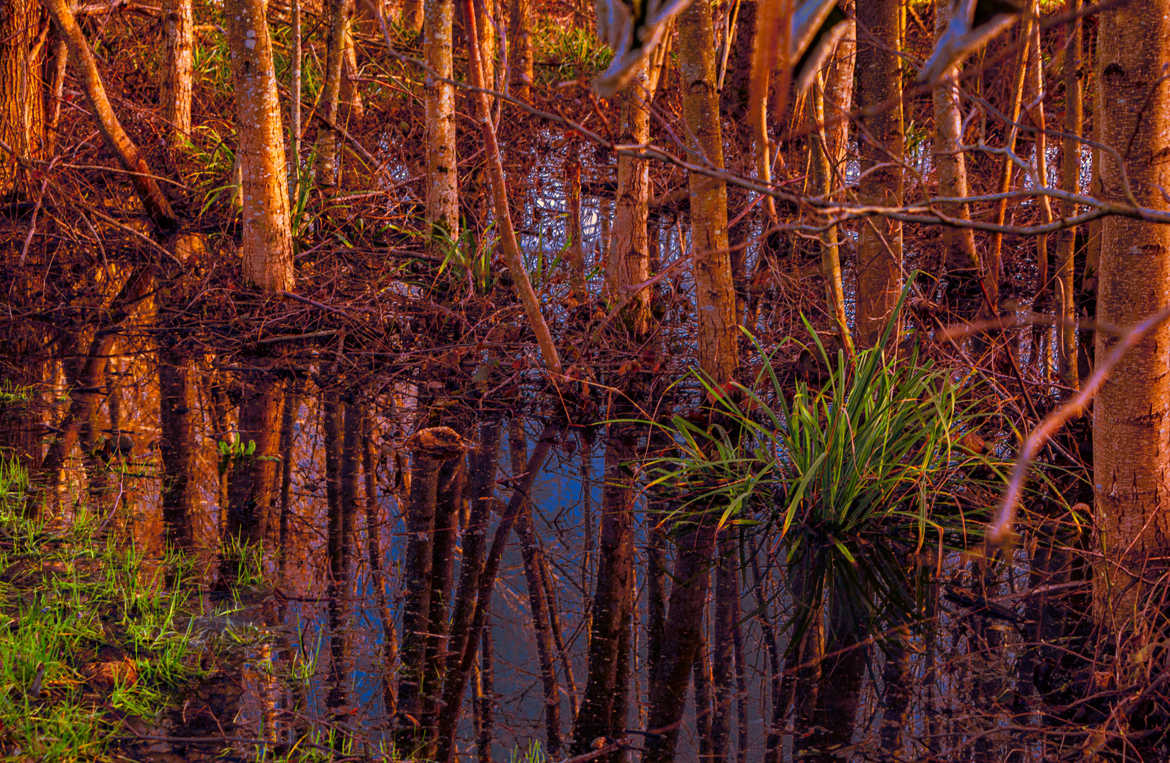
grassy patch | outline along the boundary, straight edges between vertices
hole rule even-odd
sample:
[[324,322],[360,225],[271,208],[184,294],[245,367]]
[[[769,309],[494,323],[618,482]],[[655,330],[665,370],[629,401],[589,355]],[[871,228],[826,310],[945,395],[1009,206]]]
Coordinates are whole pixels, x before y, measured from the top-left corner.
[[571,24],[567,25],[551,19],[541,19],[537,24],[534,36],[536,60],[548,66],[541,66],[537,76],[547,83],[584,77],[593,77],[605,69],[613,58],[613,52],[600,41],[592,30]]
[[25,487],[24,473],[9,460],[0,467],[0,756],[25,760],[111,760],[115,743],[129,717],[150,721],[166,710],[175,691],[196,675],[187,615],[189,600],[183,591],[186,566],[180,558],[166,558],[162,564],[150,564],[136,550],[102,538],[92,517],[80,511],[68,527],[58,528],[20,515]]

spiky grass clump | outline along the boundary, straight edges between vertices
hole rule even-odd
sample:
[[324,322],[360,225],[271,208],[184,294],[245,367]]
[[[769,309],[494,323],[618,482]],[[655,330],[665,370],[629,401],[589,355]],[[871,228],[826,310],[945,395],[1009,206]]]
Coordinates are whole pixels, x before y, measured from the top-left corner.
[[964,384],[912,351],[900,355],[877,348],[860,351],[851,362],[842,351],[833,356],[815,339],[827,379],[818,389],[801,380],[787,390],[760,346],[761,368],[753,384],[724,391],[702,379],[710,406],[710,424],[676,417],[665,428],[677,450],[651,464],[652,487],[669,491],[676,500],[675,522],[718,513],[719,526],[734,522],[752,526],[783,551],[796,615],[791,625],[802,633],[827,603],[834,607],[837,623],[872,631],[883,622],[904,622],[922,609],[921,576],[946,549],[965,547],[976,541],[983,522],[981,482],[996,478],[997,469],[964,444],[979,420]]

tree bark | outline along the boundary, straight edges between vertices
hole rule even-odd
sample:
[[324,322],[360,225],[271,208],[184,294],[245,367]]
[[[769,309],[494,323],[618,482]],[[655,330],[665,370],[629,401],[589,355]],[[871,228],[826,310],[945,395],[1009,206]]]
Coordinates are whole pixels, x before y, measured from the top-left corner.
[[[278,465],[280,457],[280,425],[283,397],[282,383],[264,372],[252,371],[244,374],[242,381],[243,395],[239,416],[238,441],[241,445],[256,443],[253,452],[238,459],[229,477],[227,507],[221,522],[225,538],[234,538],[242,543],[259,544],[267,538],[278,484]],[[226,581],[234,571],[234,560],[225,556],[223,570]]]
[[[1170,515],[1164,510],[1170,488],[1170,376],[1166,372],[1166,348],[1170,346],[1170,325],[1164,323],[1125,355],[1103,387],[1093,407],[1093,442],[1096,515],[1105,557],[1095,565],[1094,610],[1098,621],[1114,629],[1131,623],[1146,586],[1138,582],[1136,572],[1152,555],[1164,555],[1170,545]],[[1169,207],[1162,192],[1170,182],[1170,92],[1163,73],[1170,56],[1170,0],[1124,4],[1099,16],[1097,77],[1099,81],[1097,111],[1102,123],[1102,142],[1119,153],[1120,163],[1111,152],[1101,151],[1101,178],[1106,199],[1121,199],[1127,190],[1139,204],[1161,210]],[[1170,302],[1170,227],[1112,216],[1103,222],[1097,317],[1098,325],[1128,327]],[[1114,340],[1107,333],[1097,332],[1096,357],[1102,357]]]
[[[285,155],[271,44],[266,17],[266,0],[225,0],[224,11],[227,21],[232,74],[235,93],[238,137],[237,157],[241,167],[243,216],[242,253],[244,278],[251,285],[266,293],[289,291],[294,287],[293,254]],[[64,0],[47,0],[56,4]]]
[[41,74],[43,66],[43,46],[36,43],[43,35],[46,21],[35,0],[7,0],[0,7],[0,82],[6,83],[0,90],[0,140],[7,149],[0,148],[4,157],[0,164],[0,197],[13,190],[21,163],[42,158],[45,147],[45,118]]
[[[628,699],[618,688],[624,684],[621,674],[630,662],[622,647],[628,645],[634,605],[634,477],[630,464],[635,455],[636,431],[630,424],[612,423],[609,428],[605,458],[605,476],[602,502],[598,572],[591,610],[588,671],[585,691],[574,729],[573,754],[583,754],[589,751],[597,738],[618,738],[625,728]],[[633,412],[617,413],[616,418],[626,418]],[[616,753],[606,759],[617,760]]]
[[534,50],[531,31],[532,17],[531,0],[509,0],[508,13],[509,66],[511,71],[510,94],[521,100],[528,100],[531,95],[531,88],[534,81]]
[[[1068,43],[1065,48],[1065,59],[1063,75],[1065,112],[1063,126],[1061,177],[1062,190],[1074,194],[1080,191],[1081,151],[1081,133],[1084,121],[1082,54],[1084,30],[1083,20],[1080,15],[1084,0],[1072,0],[1069,11],[1078,16],[1071,24]],[[1076,307],[1075,260],[1077,230],[1074,226],[1061,233],[1057,245],[1057,297],[1059,344],[1059,363],[1061,382],[1072,392],[1078,387],[1077,312]],[[1060,206],[1061,216],[1072,217],[1077,211],[1077,204],[1066,202]]]
[[[550,612],[550,604],[546,586],[547,579],[544,568],[546,563],[535,532],[532,502],[526,500],[517,516],[515,528],[521,547],[532,622],[537,648],[544,698],[547,749],[550,756],[557,757],[561,752],[560,707],[560,689],[556,675],[556,653],[550,618],[556,615]],[[509,447],[513,474],[521,474],[526,467],[527,449],[522,423],[519,418],[513,418],[509,425]]]
[[194,20],[192,0],[166,0],[163,4],[165,45],[166,51],[160,87],[160,103],[171,134],[172,147],[179,146],[191,131],[192,76],[193,68]]
[[448,247],[459,240],[459,188],[457,166],[454,87],[450,82],[435,78],[453,79],[453,0],[427,0],[423,31],[425,59],[430,70],[425,75],[426,190],[426,224],[432,256],[441,257],[448,255]]
[[437,689],[426,682],[435,676],[425,660],[434,649],[431,645],[433,597],[445,598],[445,592],[435,592],[436,520],[439,512],[441,471],[444,464],[462,456],[461,438],[447,427],[434,427],[417,432],[408,443],[412,451],[412,473],[409,503],[406,516],[408,539],[403,581],[406,597],[404,605],[402,644],[402,666],[399,680],[397,734],[398,749],[405,754],[425,754],[434,737],[426,725],[427,700]]
[[[729,249],[726,182],[705,174],[694,172],[689,174],[690,211],[692,227],[692,272],[695,284],[698,319],[698,366],[717,384],[725,384],[733,378],[738,363],[736,305]],[[679,66],[683,90],[683,109],[686,125],[695,141],[691,148],[694,158],[716,169],[724,168],[722,138],[715,78],[714,37],[711,0],[696,0],[678,19]]]
[[[952,67],[938,82],[932,94],[935,125],[934,142],[934,163],[937,168],[939,196],[961,198],[968,196],[968,179],[965,154],[958,148],[962,142],[962,116],[960,108],[957,67]],[[980,263],[975,247],[974,231],[970,228],[947,227],[941,232],[945,256],[944,262],[949,271],[969,270],[970,279],[977,279],[980,272]],[[937,36],[944,34],[950,21],[951,0],[936,0],[934,28]],[[968,206],[964,203],[942,205],[942,212],[963,222],[970,219]]]
[[[857,102],[862,115],[858,131],[860,168],[867,179],[859,193],[862,203],[891,206],[900,205],[902,196],[902,165],[904,141],[901,79],[901,0],[870,0],[857,5],[858,42],[857,47]],[[901,223],[893,219],[872,217],[863,220],[858,240],[856,331],[859,345],[872,346],[879,340],[892,315],[902,288],[903,245]],[[898,333],[896,329],[891,338],[896,345]]]
[[[651,320],[650,301],[652,290],[637,287],[650,277],[650,256],[647,226],[650,190],[650,168],[648,163],[622,151],[617,157],[617,189],[605,269],[607,297],[614,306],[621,306],[624,321],[636,340],[649,333]],[[641,61],[629,83],[620,93],[622,133],[618,143],[629,145],[644,145],[650,140],[650,104],[654,94],[647,72],[647,61]]]
[[327,194],[340,183],[340,167],[337,126],[339,122],[344,63],[354,0],[329,0],[327,6],[329,25],[323,87],[318,108],[323,118],[317,142],[317,183]]

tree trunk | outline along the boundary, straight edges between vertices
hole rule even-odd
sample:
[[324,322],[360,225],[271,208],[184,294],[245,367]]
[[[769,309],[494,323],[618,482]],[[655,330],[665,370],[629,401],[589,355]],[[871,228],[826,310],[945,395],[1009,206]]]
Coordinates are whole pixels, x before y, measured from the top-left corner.
[[[1078,16],[1072,23],[1069,40],[1065,49],[1064,78],[1064,93],[1065,113],[1063,125],[1065,136],[1062,140],[1061,186],[1064,191],[1075,194],[1080,191],[1081,151],[1080,137],[1084,120],[1083,85],[1082,81],[1083,19],[1079,16],[1084,0],[1072,0],[1070,11]],[[1059,362],[1061,381],[1071,392],[1078,387],[1077,313],[1076,306],[1075,261],[1077,228],[1069,228],[1060,234],[1057,246],[1057,296],[1059,344]],[[1077,212],[1077,205],[1065,202],[1060,207],[1062,216],[1071,217]]]
[[94,111],[100,129],[107,144],[119,159],[157,232],[165,235],[173,233],[178,223],[169,202],[159,186],[151,169],[141,155],[137,147],[127,134],[112,109],[91,51],[66,0],[42,0],[66,41],[72,58],[78,66],[83,80],[88,100]]
[[452,761],[455,750],[454,737],[468,678],[475,660],[490,608],[492,594],[507,540],[524,500],[528,499],[535,478],[542,468],[560,428],[555,425],[547,425],[530,456],[525,472],[516,485],[511,499],[505,508],[495,531],[490,549],[481,568],[474,594],[465,594],[461,587],[459,600],[473,602],[473,611],[469,619],[465,638],[461,640],[460,649],[452,648],[452,659],[446,677],[437,728],[438,748],[435,758],[442,763]]
[[[648,739],[644,762],[651,763],[673,760],[686,693],[707,598],[709,565],[714,557],[717,531],[715,517],[708,514],[690,520],[697,523],[681,533],[667,614],[661,666],[652,670],[655,679],[650,688],[648,723],[653,736]],[[722,180],[692,171],[689,175],[689,195],[693,245],[692,266],[698,315],[698,359],[701,370],[717,385],[726,385],[733,379],[738,363],[736,304],[729,251],[726,184]],[[678,17],[679,66],[683,90],[683,111],[687,128],[695,140],[692,150],[698,160],[723,169],[723,148],[715,80],[714,35],[711,0],[697,0]]]
[[[1105,555],[1095,569],[1094,608],[1098,621],[1115,628],[1129,625],[1144,597],[1134,572],[1152,556],[1165,555],[1170,537],[1170,515],[1163,509],[1170,492],[1170,436],[1170,375],[1166,374],[1165,348],[1170,347],[1170,325],[1164,323],[1125,355],[1103,387],[1093,407],[1094,480],[1098,526]],[[1167,159],[1170,154],[1170,92],[1163,73],[1170,55],[1170,0],[1126,4],[1101,15],[1098,36],[1098,113],[1102,123],[1102,142],[1120,154],[1120,164],[1112,152],[1101,151],[1101,178],[1106,199],[1121,199],[1128,190],[1138,204],[1161,210],[1168,206],[1162,191],[1169,183]],[[1170,302],[1170,227],[1122,217],[1109,217],[1103,222],[1097,317],[1098,325],[1128,327]],[[1112,342],[1112,337],[1098,331],[1096,353],[1101,358]]]
[[[650,190],[650,168],[647,162],[622,151],[617,157],[617,189],[605,271],[607,296],[613,305],[621,305],[624,322],[637,341],[649,332],[651,319],[650,306],[651,289],[643,288],[633,291],[650,277],[650,256],[647,224]],[[622,134],[617,142],[628,145],[642,145],[650,140],[650,107],[653,93],[647,73],[647,61],[638,64],[635,75],[620,94]]]
[[171,134],[172,147],[180,146],[191,130],[191,113],[194,29],[193,0],[165,0],[163,6],[166,53],[160,86],[160,103]]
[[581,164],[579,154],[582,144],[574,139],[569,141],[565,163],[565,192],[567,216],[566,225],[568,244],[567,256],[570,274],[570,295],[571,307],[584,306],[588,299],[586,275],[586,262],[583,241],[583,230],[581,214]]
[[510,211],[506,181],[494,125],[492,121],[488,96],[481,91],[485,84],[472,0],[460,0],[466,22],[468,61],[473,87],[481,90],[473,95],[476,108],[476,118],[481,127],[487,153],[494,211],[503,256],[518,299],[523,307],[531,329],[535,335],[547,370],[558,380],[562,375],[561,360],[541,310],[539,299],[531,285],[513,225]]
[[42,38],[46,22],[36,0],[6,0],[0,7],[0,82],[6,83],[0,90],[0,140],[6,148],[0,147],[0,197],[13,190],[21,162],[42,158],[45,145],[45,121],[43,89],[41,85],[41,73],[43,66],[43,46],[37,43]]
[[422,32],[424,24],[424,4],[429,0],[405,0],[400,21],[402,27],[414,35],[418,35]]
[[[848,324],[841,265],[838,229],[836,225],[829,225],[820,235],[822,276],[825,280],[826,306],[836,325],[841,344],[851,358],[854,354],[854,344]],[[827,139],[828,129],[825,120],[825,98],[822,75],[818,73],[808,100],[811,110],[810,141],[812,188],[814,194],[829,201],[833,187],[833,160]]]
[[290,291],[294,285],[291,229],[285,156],[271,45],[266,18],[266,0],[225,0],[224,11],[227,21],[232,73],[235,93],[238,137],[237,157],[241,167],[243,215],[242,253],[244,278],[251,285],[267,293]]
[[453,0],[427,0],[423,31],[425,60],[434,74],[428,71],[425,75],[426,189],[426,222],[432,256],[443,258],[448,254],[448,247],[459,240],[459,189],[457,167],[454,88],[451,83],[435,79],[436,76],[450,80],[453,76]]
[[[59,434],[50,444],[40,468],[45,480],[44,487],[50,495],[55,495],[60,483],[65,461],[77,444],[82,429],[100,403],[107,362],[122,325],[151,291],[155,281],[146,266],[139,266],[132,270],[122,288],[111,304],[111,315],[107,324],[97,330],[77,376],[78,384],[70,393],[70,405]],[[34,513],[41,509],[42,502],[33,497],[27,508]]]
[[715,572],[715,596],[711,651],[713,696],[711,726],[712,761],[727,761],[730,752],[735,691],[734,681],[735,675],[734,635],[737,625],[736,620],[737,600],[739,595],[738,580],[738,551],[733,532],[727,531],[719,537],[718,560]]
[[673,760],[691,672],[702,637],[702,622],[707,600],[710,565],[716,543],[715,523],[710,520],[688,531],[679,540],[665,628],[668,635],[663,642],[661,667],[651,670],[655,678],[649,690],[648,738],[643,763],[665,763]]
[[340,167],[337,126],[341,117],[340,111],[343,70],[354,0],[330,0],[327,4],[329,25],[323,87],[319,106],[322,122],[317,142],[317,183],[328,195],[340,182]]
[[[725,384],[733,378],[738,363],[736,305],[729,250],[726,184],[723,180],[692,171],[689,175],[690,212],[692,227],[692,272],[695,284],[698,319],[698,366],[717,384]],[[722,138],[715,79],[714,36],[711,0],[696,0],[678,19],[679,66],[683,90],[683,111],[686,124],[696,143],[691,147],[694,157],[718,170],[724,167]]]
[[[965,154],[958,148],[962,142],[962,116],[960,107],[957,67],[952,67],[936,85],[932,96],[935,125],[933,158],[938,172],[938,191],[940,196],[958,198],[968,196],[968,180]],[[979,277],[980,267],[973,229],[945,227],[941,233],[944,252],[944,265],[949,272],[969,270],[969,279],[973,281]],[[935,36],[944,34],[950,21],[951,0],[935,0]],[[941,205],[941,210],[949,216],[962,221],[970,220],[968,205],[963,203]]]
[[[858,196],[862,203],[897,207],[901,203],[902,189],[903,130],[901,73],[901,0],[869,0],[857,6],[858,41],[857,48],[857,105],[862,115],[858,131],[861,172],[867,177]],[[877,342],[890,319],[901,293],[903,248],[901,223],[890,218],[871,217],[862,221],[858,242],[856,327],[858,344],[871,347]],[[897,344],[896,330],[891,338]]]
[[528,100],[531,95],[531,88],[534,81],[534,51],[531,28],[532,20],[531,0],[508,0],[509,21],[508,19],[509,63],[511,71],[510,94],[521,100]]

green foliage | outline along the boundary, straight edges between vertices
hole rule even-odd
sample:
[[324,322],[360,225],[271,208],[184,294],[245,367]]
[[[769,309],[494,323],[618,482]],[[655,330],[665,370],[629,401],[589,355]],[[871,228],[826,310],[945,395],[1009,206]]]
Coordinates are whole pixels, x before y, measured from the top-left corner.
[[[216,33],[197,35],[192,52],[192,74],[197,82],[201,80],[207,83],[217,92],[228,94],[232,92],[229,50],[225,33]],[[222,21],[222,13],[216,11],[217,20]]]
[[510,763],[546,763],[549,759],[542,746],[538,740],[532,740],[524,750],[516,749],[512,750],[509,756]]
[[[452,239],[446,230],[436,228],[430,235],[443,253],[443,259],[436,273],[436,281],[446,273],[457,282],[465,282],[472,292],[485,294],[491,291],[495,279],[491,268],[496,239],[494,238],[492,226],[485,230],[478,246],[470,231],[465,226],[456,239]],[[424,238],[426,234],[413,234]]]
[[32,395],[32,387],[24,385],[18,385],[7,379],[0,381],[0,405],[14,405],[30,402]]
[[725,395],[703,379],[716,423],[706,427],[677,416],[666,428],[678,451],[651,464],[652,485],[680,499],[674,519],[685,521],[698,514],[718,511],[721,526],[733,522],[755,525],[781,542],[797,608],[791,625],[801,634],[827,603],[848,628],[864,629],[909,618],[922,609],[917,577],[946,549],[965,547],[976,540],[984,519],[977,475],[997,474],[987,460],[963,445],[963,438],[979,421],[962,384],[912,350],[899,357],[878,349],[862,350],[851,363],[841,351],[832,357],[818,339],[815,345],[828,379],[819,389],[799,380],[790,392],[781,383],[769,358],[756,343],[762,365],[754,384]]
[[240,462],[253,457],[256,449],[256,444],[254,440],[243,441],[234,436],[228,440],[217,441],[218,463],[218,470],[221,475],[229,471]]
[[187,595],[163,582],[165,568],[180,581],[189,565],[173,556],[165,560],[171,567],[152,566],[132,547],[128,549],[95,537],[98,521],[81,508],[70,525],[57,531],[23,514],[25,478],[15,461],[0,460],[0,667],[0,754],[11,760],[112,760],[113,746],[128,715],[151,721],[168,706],[173,692],[195,674],[189,628],[178,625],[189,605]]
[[191,181],[201,190],[203,199],[199,212],[200,217],[219,203],[229,203],[238,196],[239,189],[232,174],[235,164],[235,153],[229,141],[213,126],[208,123],[194,127],[190,136],[183,136],[183,147],[196,166],[192,173]]
[[546,81],[558,81],[594,76],[605,70],[614,54],[597,36],[591,28],[570,24],[562,24],[550,19],[540,19],[533,35],[536,61],[552,63],[552,67],[538,67],[537,78]]

